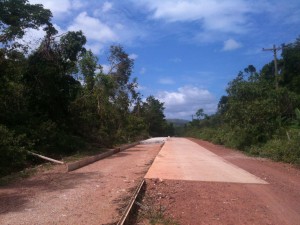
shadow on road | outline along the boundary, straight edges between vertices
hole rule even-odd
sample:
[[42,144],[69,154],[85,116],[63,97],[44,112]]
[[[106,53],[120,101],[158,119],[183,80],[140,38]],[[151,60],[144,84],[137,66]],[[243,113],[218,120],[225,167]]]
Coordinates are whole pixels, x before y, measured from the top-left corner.
[[38,194],[51,194],[51,192],[69,189],[73,189],[80,184],[94,179],[98,179],[102,176],[99,172],[77,173],[66,173],[58,172],[56,173],[46,173],[24,180],[14,183],[8,185],[0,188],[0,215],[6,213],[26,210],[28,206],[29,207],[32,200]]

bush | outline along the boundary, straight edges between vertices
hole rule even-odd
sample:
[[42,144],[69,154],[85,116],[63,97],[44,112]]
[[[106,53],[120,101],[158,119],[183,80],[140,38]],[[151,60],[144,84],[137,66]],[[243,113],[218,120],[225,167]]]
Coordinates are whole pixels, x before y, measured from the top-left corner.
[[56,123],[50,120],[49,120],[39,122],[39,120],[26,131],[29,133],[30,138],[34,144],[33,150],[38,153],[45,154],[48,156],[56,158],[58,156],[64,155],[68,155],[74,152],[80,148],[84,147],[84,143],[81,138],[73,135],[59,127]]
[[185,134],[186,136],[190,136],[195,138],[199,138],[204,140],[213,142],[215,144],[219,144],[224,145],[227,147],[236,148],[242,150],[244,150],[248,143],[249,137],[245,131],[241,129],[237,130],[233,130],[229,128],[231,127],[225,126],[221,126],[219,127],[212,127],[196,128],[192,127],[188,129]]
[[6,126],[2,125],[0,125],[0,156],[1,154],[0,161],[0,177],[3,176],[7,175],[12,172],[15,171],[22,169],[25,166],[26,162],[26,151],[24,146],[22,146],[22,142],[24,141],[25,137],[25,135],[15,135],[15,133],[14,132],[9,130]]
[[256,155],[263,157],[267,157],[272,159],[276,161],[282,161],[288,163],[300,164],[300,134],[294,131],[289,131],[290,141],[286,136],[282,136],[278,138],[274,138],[270,140],[261,146],[260,147],[256,147],[254,146],[249,149],[250,153]]

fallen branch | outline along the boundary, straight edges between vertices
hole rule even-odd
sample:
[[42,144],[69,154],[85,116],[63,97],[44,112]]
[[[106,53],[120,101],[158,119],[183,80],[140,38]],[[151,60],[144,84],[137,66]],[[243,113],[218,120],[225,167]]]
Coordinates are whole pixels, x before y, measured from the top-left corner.
[[61,164],[66,164],[64,162],[53,159],[48,157],[37,154],[29,151],[26,151],[30,154],[46,160],[56,163]]

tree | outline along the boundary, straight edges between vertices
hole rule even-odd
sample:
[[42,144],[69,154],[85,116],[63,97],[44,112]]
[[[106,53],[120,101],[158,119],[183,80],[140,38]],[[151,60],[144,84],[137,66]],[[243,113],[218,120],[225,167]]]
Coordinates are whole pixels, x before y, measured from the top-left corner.
[[[26,150],[33,150],[38,140],[31,137],[30,133],[35,132],[39,133],[36,129],[32,129],[32,122],[39,120],[34,117],[33,108],[30,108],[27,94],[30,89],[25,82],[25,75],[29,67],[29,61],[25,51],[26,47],[15,42],[17,38],[22,38],[27,28],[36,29],[43,26],[48,36],[55,34],[56,32],[50,21],[52,15],[49,10],[44,9],[42,5],[31,5],[25,0],[0,0],[0,74],[0,144],[1,158],[0,175],[5,175],[17,169],[22,169],[25,164],[26,156]],[[39,138],[43,137],[40,134]]]
[[295,42],[291,44],[285,45],[282,52],[283,62],[283,75],[282,84],[286,86],[292,91],[298,93],[296,94],[300,94],[300,42],[300,37],[298,38],[297,38]]
[[[117,141],[124,141],[135,140],[136,136],[144,136],[146,129],[143,117],[130,110],[130,107],[140,100],[139,93],[136,92],[137,82],[136,78],[130,79],[133,64],[133,60],[129,59],[128,55],[121,46],[111,46],[109,59],[111,67],[106,75],[101,67],[97,65],[97,59],[89,50],[82,55],[79,63],[80,67],[80,71],[84,78],[85,84],[85,88],[81,93],[80,97],[76,99],[73,105],[74,109],[76,121],[81,121],[81,130],[85,133],[108,146],[110,146]],[[100,68],[99,73],[95,74],[96,68]]]
[[27,63],[25,56],[20,52],[15,50],[10,52],[6,53],[0,49],[0,104],[0,124],[4,124],[11,127],[12,126],[21,123],[22,120],[26,120],[27,109],[26,102],[26,97],[24,94],[25,88],[22,82],[24,69],[26,67]]
[[152,136],[159,136],[163,134],[164,133],[165,123],[166,123],[164,113],[163,114],[164,108],[164,103],[162,103],[158,100],[153,97],[154,96],[149,96],[143,104],[142,109],[142,115],[145,120],[146,124],[148,125],[149,133]]
[[224,114],[228,109],[228,96],[222,96],[220,100],[219,99],[218,107],[218,111],[220,114]]
[[74,63],[78,61],[80,55],[82,55],[86,50],[83,46],[85,45],[87,40],[82,31],[70,31],[72,32],[68,32],[65,34],[60,38],[60,42],[57,46],[57,49],[60,53],[60,57],[61,56],[65,63],[74,62]]
[[197,110],[196,115],[197,119],[200,120],[204,118],[207,118],[208,117],[207,114],[205,114],[203,109],[201,108]]
[[[60,42],[54,42],[48,43],[46,48],[43,41],[39,48],[28,57],[28,67],[24,76],[30,108],[33,112],[47,117],[54,121],[58,121],[62,122],[69,114],[69,104],[75,99],[81,84],[73,78],[72,74],[76,69],[76,63],[81,52],[84,51],[83,45],[86,40],[81,31],[77,32],[69,32],[61,37]],[[45,37],[45,42],[49,37]]]
[[137,83],[135,77],[131,82],[130,78],[134,62],[128,55],[121,46],[111,46],[110,50],[110,54],[108,58],[110,65],[110,69],[107,75],[102,76],[102,81],[109,85],[109,89],[106,87],[104,87],[106,93],[108,94],[106,98],[107,105],[110,105],[110,115],[114,115],[113,118],[113,124],[116,129],[115,133],[119,136],[125,137],[127,135],[122,132],[126,129],[126,124],[127,118],[129,114],[129,108],[133,103],[136,100],[137,94],[135,90]]
[[[250,76],[248,79],[241,79],[237,78],[232,82],[229,85],[227,89],[228,95],[227,110],[225,113],[225,118],[233,129],[237,132],[240,142],[237,147],[241,148],[256,143],[266,141],[278,127],[278,122],[277,124],[276,119],[280,114],[279,99],[272,85],[267,82],[263,82],[258,79],[253,80]],[[237,76],[240,77],[241,73]]]
[[108,59],[110,63],[110,70],[108,74],[113,76],[117,83],[120,89],[125,88],[126,85],[129,81],[133,66],[133,60],[129,58],[127,52],[126,54],[122,46],[118,45],[119,46],[111,46],[110,49],[110,55]]
[[250,74],[251,76],[255,75],[253,74],[256,73],[256,69],[253,65],[249,65],[248,67],[244,69],[245,72]]
[[0,31],[1,33],[0,38],[0,42],[6,44],[13,41],[17,38],[22,38],[25,33],[25,30],[29,28],[36,29],[44,25],[46,26],[42,29],[49,34],[54,34],[57,32],[50,21],[52,17],[51,11],[43,8],[43,6],[39,4],[35,5],[29,4],[27,0],[0,0]]
[[94,88],[95,82],[95,72],[97,68],[99,68],[98,64],[97,63],[98,60],[96,56],[89,50],[83,54],[79,62],[80,69],[82,74],[83,75],[85,84],[87,89],[90,91]]
[[24,84],[24,74],[28,64],[28,61],[21,48],[11,48],[11,46],[16,47],[21,46],[13,41],[18,38],[22,38],[27,28],[36,29],[43,26],[48,35],[52,35],[56,33],[56,31],[51,23],[52,14],[49,10],[44,9],[42,5],[35,5],[29,4],[27,0],[0,0],[0,43],[2,43],[0,51],[0,98],[0,123],[1,123],[11,126],[22,123],[28,115],[26,88]]

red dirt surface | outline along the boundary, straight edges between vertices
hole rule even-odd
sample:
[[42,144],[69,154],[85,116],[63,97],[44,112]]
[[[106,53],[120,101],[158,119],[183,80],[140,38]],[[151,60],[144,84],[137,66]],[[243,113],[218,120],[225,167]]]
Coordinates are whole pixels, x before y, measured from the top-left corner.
[[270,183],[266,185],[258,184],[249,184],[217,182],[190,181],[174,180],[146,179],[146,198],[155,199],[156,208],[160,208],[164,209],[164,214],[180,224],[185,225],[193,225],[242,224],[255,224],[260,225],[264,224],[275,225],[300,225],[300,170],[288,164],[275,162],[269,160],[250,157],[246,156],[240,152],[203,141],[194,139],[190,139],[224,159],[237,166]]
[[130,197],[135,189],[141,181],[155,157],[160,149],[160,144],[154,144],[150,145],[139,145],[69,173],[65,173],[66,169],[64,166],[55,166],[53,169],[39,173],[30,178],[4,187],[0,187],[0,225],[7,225],[9,224],[14,225],[24,224],[28,225],[55,224],[87,224],[91,225],[96,224],[114,224],[120,219],[120,213],[124,211]]

